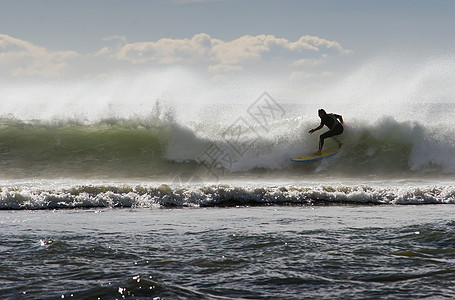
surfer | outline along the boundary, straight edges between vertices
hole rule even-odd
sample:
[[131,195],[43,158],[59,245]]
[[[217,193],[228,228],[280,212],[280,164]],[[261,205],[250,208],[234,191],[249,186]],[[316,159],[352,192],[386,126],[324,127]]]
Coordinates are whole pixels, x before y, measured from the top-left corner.
[[316,155],[322,155],[322,150],[324,143],[324,139],[331,137],[333,137],[341,149],[342,143],[335,136],[342,134],[344,129],[342,123],[343,125],[343,119],[341,115],[333,114],[334,113],[327,114],[324,109],[319,109],[318,114],[321,119],[321,122],[319,126],[313,129],[309,130],[310,135],[311,134],[316,131],[321,129],[325,124],[330,130],[320,135],[319,147],[318,151],[313,154]]

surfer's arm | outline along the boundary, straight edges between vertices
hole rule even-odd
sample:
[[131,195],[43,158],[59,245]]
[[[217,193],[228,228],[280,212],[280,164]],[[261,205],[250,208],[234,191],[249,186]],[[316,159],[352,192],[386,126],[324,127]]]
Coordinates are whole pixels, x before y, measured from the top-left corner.
[[323,124],[322,124],[317,127],[313,129],[310,129],[309,132],[311,135],[314,131],[321,130],[319,129],[323,128]]

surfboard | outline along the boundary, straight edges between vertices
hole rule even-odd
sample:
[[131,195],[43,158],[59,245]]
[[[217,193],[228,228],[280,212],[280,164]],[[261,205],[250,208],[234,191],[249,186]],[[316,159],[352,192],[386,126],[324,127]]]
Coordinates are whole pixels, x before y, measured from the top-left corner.
[[316,155],[312,153],[308,154],[304,154],[291,159],[292,161],[299,162],[305,162],[318,160],[332,156],[338,153],[340,149],[338,148],[330,148],[326,150],[323,150],[321,155]]

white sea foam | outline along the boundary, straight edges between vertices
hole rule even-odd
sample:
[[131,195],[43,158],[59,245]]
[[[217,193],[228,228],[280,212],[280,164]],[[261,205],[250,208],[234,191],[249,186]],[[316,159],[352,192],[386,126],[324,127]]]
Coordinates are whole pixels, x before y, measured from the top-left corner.
[[43,189],[46,183],[41,182],[39,186],[27,184],[12,186],[2,186],[0,194],[0,209],[44,209],[67,208],[85,208],[102,207],[106,208],[123,207],[148,208],[173,207],[210,207],[248,205],[290,205],[360,204],[455,204],[455,186],[449,185],[421,184],[417,185],[407,184],[393,184],[385,187],[374,183],[356,184],[347,184],[339,183],[286,185],[248,184],[215,185],[143,184],[78,184],[57,187],[54,183],[48,184],[47,189]]

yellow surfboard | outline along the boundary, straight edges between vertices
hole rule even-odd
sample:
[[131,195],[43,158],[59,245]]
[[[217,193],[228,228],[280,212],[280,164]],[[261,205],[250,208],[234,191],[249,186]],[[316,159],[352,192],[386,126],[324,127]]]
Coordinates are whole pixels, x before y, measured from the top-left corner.
[[340,149],[338,148],[330,148],[326,150],[323,150],[321,155],[316,155],[312,153],[308,154],[301,155],[291,159],[293,161],[298,162],[302,162],[313,161],[332,156],[338,153]]

